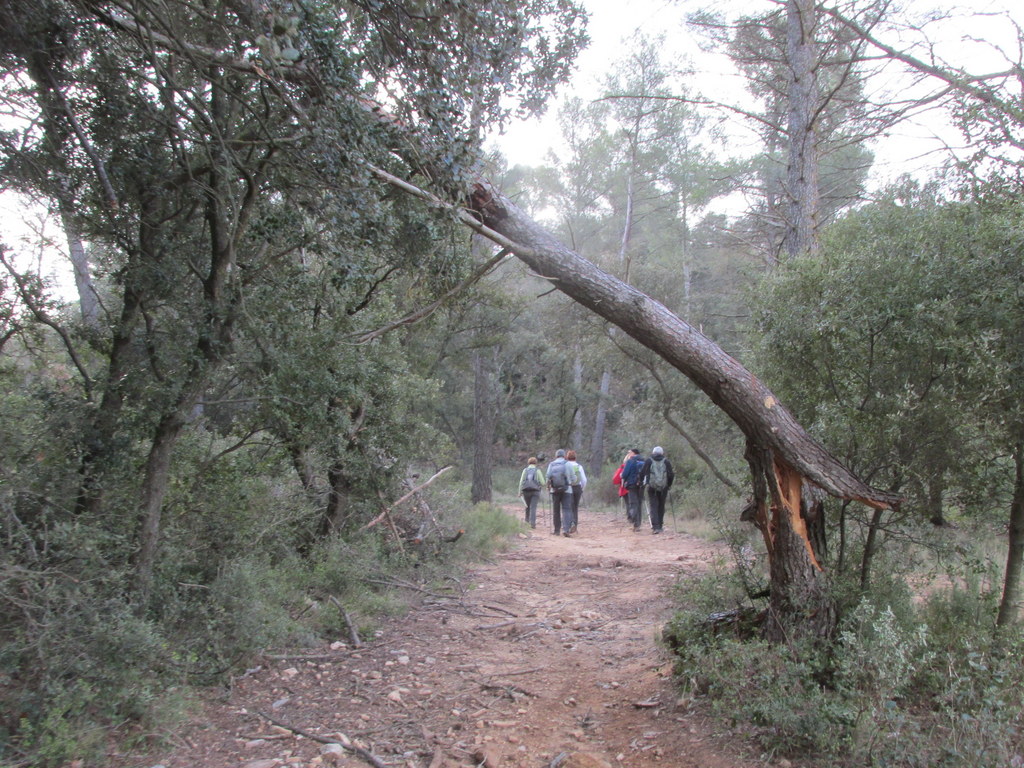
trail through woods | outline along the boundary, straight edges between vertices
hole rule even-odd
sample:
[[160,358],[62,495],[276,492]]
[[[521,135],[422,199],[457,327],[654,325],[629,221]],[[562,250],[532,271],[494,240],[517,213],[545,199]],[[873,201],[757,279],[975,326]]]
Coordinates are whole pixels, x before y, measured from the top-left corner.
[[[740,754],[741,745],[711,731],[698,706],[681,697],[671,675],[671,658],[656,640],[672,609],[664,594],[679,573],[705,569],[719,553],[714,545],[670,529],[661,535],[633,531],[622,516],[583,511],[578,534],[571,538],[551,535],[549,515],[509,551],[472,570],[449,592],[420,593],[420,605],[356,649],[343,643],[267,658],[235,682],[227,696],[212,698],[162,754],[120,758],[120,766],[180,768],[254,768],[387,765],[414,768],[451,768],[482,765],[492,768],[579,768],[669,766],[676,768],[745,768],[762,763]],[[356,748],[340,750],[325,743],[345,741]]]

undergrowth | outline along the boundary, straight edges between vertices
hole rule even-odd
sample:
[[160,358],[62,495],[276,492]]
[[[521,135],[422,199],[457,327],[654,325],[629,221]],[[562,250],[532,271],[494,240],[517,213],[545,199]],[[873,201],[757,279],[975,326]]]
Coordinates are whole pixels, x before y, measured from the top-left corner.
[[773,644],[760,638],[757,618],[763,605],[747,598],[742,579],[724,565],[713,572],[680,581],[677,591],[678,609],[664,631],[664,641],[675,653],[678,678],[685,692],[706,702],[711,712],[762,747],[766,757],[800,758],[814,765],[925,768],[1006,768],[1024,766],[1024,664],[1024,632],[1019,626],[994,631],[995,599],[989,590],[962,583],[915,602],[899,579],[879,579],[878,590],[848,598],[854,591],[836,588],[842,610],[840,630],[833,642]]
[[[86,558],[43,557],[14,559],[10,546],[0,559],[0,759],[4,768],[63,766],[76,759],[84,766],[103,766],[111,732],[128,745],[155,732],[168,732],[189,707],[190,692],[198,686],[225,684],[262,651],[350,640],[353,631],[365,641],[387,617],[401,614],[422,592],[448,589],[465,563],[481,560],[505,545],[522,524],[493,505],[461,508],[440,491],[425,527],[421,510],[392,514],[391,525],[351,530],[322,539],[303,554],[287,548],[275,554],[263,546],[248,554],[238,547],[211,568],[187,551],[188,537],[168,538],[152,608],[142,611],[124,596],[125,574],[111,568],[101,555],[107,544],[102,529],[79,524],[72,530],[51,529],[44,534],[50,551],[94,552]],[[18,531],[7,529],[7,544],[17,543]]]

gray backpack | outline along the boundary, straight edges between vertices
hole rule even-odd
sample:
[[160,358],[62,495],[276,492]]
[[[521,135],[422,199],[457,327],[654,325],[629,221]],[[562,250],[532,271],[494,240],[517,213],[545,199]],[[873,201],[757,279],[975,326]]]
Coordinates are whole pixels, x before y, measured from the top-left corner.
[[657,491],[664,491],[668,486],[668,473],[665,459],[658,460],[652,459],[648,477],[648,486]]
[[540,485],[537,479],[537,467],[531,465],[526,470],[523,480],[521,490],[540,490]]
[[550,465],[549,470],[548,481],[552,489],[556,491],[563,491],[569,486],[566,468],[566,464],[564,460],[557,460]]

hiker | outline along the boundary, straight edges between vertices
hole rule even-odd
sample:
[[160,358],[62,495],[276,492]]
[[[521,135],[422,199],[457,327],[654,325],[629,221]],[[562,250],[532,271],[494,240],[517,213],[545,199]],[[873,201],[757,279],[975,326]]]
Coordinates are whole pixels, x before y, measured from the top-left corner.
[[549,463],[546,471],[547,485],[552,501],[553,535],[562,534],[567,537],[571,535],[571,529],[574,521],[572,517],[572,493],[569,485],[566,464],[566,453],[564,449],[558,449],[554,460]]
[[579,507],[582,494],[587,482],[587,478],[583,467],[578,463],[575,450],[570,449],[566,455],[566,464],[569,483],[572,495],[571,503],[572,511],[572,523],[569,529],[570,534],[576,533],[579,521]]
[[627,514],[628,512],[628,507],[626,502],[626,498],[628,494],[628,490],[623,482],[621,478],[623,470],[628,460],[634,455],[632,449],[629,449],[624,456],[620,465],[616,470],[612,478],[612,483],[618,487],[618,497],[623,501],[623,506],[627,506]]
[[649,511],[653,534],[662,534],[665,508],[668,491],[674,481],[674,472],[671,464],[665,455],[662,446],[655,446],[651,452],[651,456],[644,463],[641,472],[641,480],[648,490]]
[[537,466],[538,458],[530,457],[527,465],[522,472],[519,485],[519,493],[523,498],[525,506],[525,519],[531,528],[536,528],[536,513],[541,491],[545,484],[544,472]]
[[633,531],[639,531],[642,519],[642,486],[640,473],[644,465],[644,460],[638,447],[631,449],[632,456],[626,462],[621,474],[621,480],[627,491],[627,515],[633,526]]

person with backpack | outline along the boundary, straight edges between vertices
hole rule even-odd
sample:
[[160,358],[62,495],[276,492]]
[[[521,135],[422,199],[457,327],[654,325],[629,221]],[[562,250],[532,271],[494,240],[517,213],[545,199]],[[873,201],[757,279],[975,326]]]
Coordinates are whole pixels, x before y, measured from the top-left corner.
[[632,524],[634,531],[639,531],[642,519],[642,485],[641,472],[645,462],[638,448],[634,448],[630,451],[632,456],[627,460],[621,474],[621,483],[627,490],[627,517]]
[[546,472],[547,484],[552,500],[553,534],[558,535],[570,536],[574,520],[572,516],[572,496],[566,464],[566,452],[562,449],[558,449],[554,460],[548,464]]
[[668,491],[674,481],[674,472],[671,464],[665,455],[662,446],[656,446],[652,449],[651,456],[644,463],[641,472],[641,482],[647,487],[651,523],[654,535],[662,533],[665,508]]
[[571,503],[572,511],[572,523],[569,529],[570,534],[576,533],[579,521],[579,505],[587,480],[583,467],[578,463],[575,450],[570,449],[566,454],[566,465],[569,483],[572,495]]
[[525,519],[532,529],[536,527],[536,514],[538,501],[545,483],[544,473],[537,465],[538,459],[530,456],[527,467],[522,472],[519,485],[519,493],[523,498],[525,506]]
[[626,499],[628,494],[628,490],[622,479],[622,473],[626,464],[634,454],[630,448],[624,456],[620,465],[616,470],[612,479],[612,483],[618,487],[618,495],[622,502],[622,506],[627,506],[627,517],[628,515],[628,507]]

